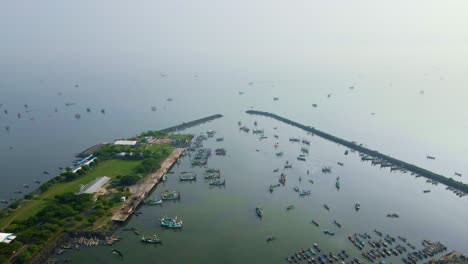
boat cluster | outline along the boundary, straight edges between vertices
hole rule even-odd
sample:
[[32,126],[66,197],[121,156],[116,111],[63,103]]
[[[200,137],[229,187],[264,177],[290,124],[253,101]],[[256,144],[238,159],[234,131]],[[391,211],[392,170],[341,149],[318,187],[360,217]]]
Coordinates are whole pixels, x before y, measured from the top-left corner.
[[362,263],[362,261],[357,258],[353,258],[344,250],[339,251],[341,252],[336,253],[330,252],[326,253],[319,247],[317,243],[314,243],[313,247],[305,249],[303,248],[298,251],[290,256],[286,257],[287,262],[292,263],[313,263],[317,264],[334,263],[332,262],[341,263],[345,263],[346,260],[349,263]]
[[406,254],[406,257],[401,258],[404,263],[408,263],[414,264],[420,260],[426,259],[446,250],[446,247],[439,242],[435,243],[430,241],[424,240],[423,243],[424,249],[417,251],[415,246],[409,242],[408,242],[406,238],[399,236],[396,238],[388,234],[384,235],[382,232],[375,229],[374,232],[378,237],[377,239],[372,239],[370,235],[366,233],[356,233],[348,236],[349,241],[358,249],[360,250],[363,257],[372,263],[392,256],[403,256],[408,251],[413,251]]

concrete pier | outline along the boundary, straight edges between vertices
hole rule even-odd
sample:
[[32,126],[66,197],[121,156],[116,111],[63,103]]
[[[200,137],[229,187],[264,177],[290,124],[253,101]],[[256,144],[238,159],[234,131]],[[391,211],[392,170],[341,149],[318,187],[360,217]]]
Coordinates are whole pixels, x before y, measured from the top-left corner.
[[161,179],[164,174],[167,173],[174,164],[183,153],[186,150],[183,148],[176,148],[171,154],[168,158],[161,163],[161,168],[155,172],[151,173],[145,181],[129,187],[131,195],[121,207],[119,211],[118,211],[113,215],[112,220],[116,222],[124,222],[133,214],[135,210],[147,196],[148,194],[156,185]]

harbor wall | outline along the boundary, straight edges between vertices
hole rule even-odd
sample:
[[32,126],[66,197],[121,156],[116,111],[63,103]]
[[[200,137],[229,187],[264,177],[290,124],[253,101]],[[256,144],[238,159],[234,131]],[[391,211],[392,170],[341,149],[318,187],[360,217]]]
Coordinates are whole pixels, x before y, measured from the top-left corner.
[[272,113],[254,110],[249,110],[245,112],[252,115],[257,115],[269,117],[312,133],[327,140],[340,144],[349,148],[368,155],[372,157],[378,158],[394,165],[415,173],[432,180],[434,180],[452,188],[468,193],[468,184],[463,183],[425,169],[381,153],[375,150],[372,150],[349,141],[345,140],[322,131],[310,126],[307,126],[277,115]]
[[220,114],[216,114],[210,116],[194,120],[189,122],[185,122],[179,125],[160,130],[162,132],[169,133],[178,131],[186,129],[203,123],[208,122],[222,117],[224,116]]

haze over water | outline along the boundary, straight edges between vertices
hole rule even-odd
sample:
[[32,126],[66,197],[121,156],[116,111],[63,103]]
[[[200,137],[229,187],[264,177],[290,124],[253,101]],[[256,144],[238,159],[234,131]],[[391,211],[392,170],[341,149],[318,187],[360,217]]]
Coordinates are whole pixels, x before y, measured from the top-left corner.
[[[468,134],[468,109],[464,106],[468,95],[468,38],[466,13],[468,9],[467,1],[393,1],[385,3],[370,1],[327,2],[321,1],[137,1],[81,1],[77,2],[45,1],[10,1],[3,4],[0,10],[0,132],[0,167],[2,171],[0,199],[16,197],[13,192],[24,184],[34,185],[33,180],[45,181],[53,175],[42,175],[44,169],[53,173],[70,164],[75,154],[96,143],[131,136],[148,129],[159,129],[197,118],[217,113],[225,115],[219,129],[225,129],[226,140],[239,120],[253,120],[242,113],[251,107],[275,113],[343,138],[359,142],[379,151],[455,179],[468,182],[468,144],[464,136]],[[452,228],[445,238],[450,245],[466,251],[466,238],[457,233],[457,229],[465,229],[459,219],[465,219],[467,214],[438,219]],[[461,199],[439,187],[443,199],[427,198],[450,213],[466,206],[466,198]],[[368,188],[375,192],[385,183],[395,183],[394,193],[415,180],[404,174],[400,183],[381,179]],[[407,200],[413,199],[426,186],[420,181],[420,188],[407,194]],[[243,153],[244,139],[238,138],[233,151]],[[357,182],[368,185],[370,178],[358,179],[359,174],[349,172]],[[256,166],[245,159],[241,166]],[[333,144],[322,142],[324,151]],[[435,156],[437,160],[426,160],[427,155]],[[454,176],[454,172],[463,173],[462,178]],[[270,171],[270,160],[263,160]],[[151,106],[157,106],[157,112],[151,112]],[[74,117],[78,112],[82,115],[78,121]],[[429,202],[422,200],[417,208]],[[408,226],[418,226],[416,220]],[[67,101],[76,105],[66,107]],[[85,113],[88,106],[92,113]],[[434,228],[442,224],[432,223]]]

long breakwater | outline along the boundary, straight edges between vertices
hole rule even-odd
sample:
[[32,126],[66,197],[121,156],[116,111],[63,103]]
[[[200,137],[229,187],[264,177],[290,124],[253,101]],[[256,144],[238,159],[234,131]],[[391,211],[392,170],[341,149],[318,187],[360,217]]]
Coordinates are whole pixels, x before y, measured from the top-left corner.
[[304,125],[272,113],[254,110],[249,110],[245,112],[252,115],[257,115],[269,117],[314,134],[325,139],[344,146],[348,148],[381,160],[391,164],[394,166],[401,168],[437,182],[441,183],[447,186],[462,192],[468,193],[468,184],[463,183],[425,169],[398,159],[381,153],[375,150],[372,150],[357,144],[332,135],[317,129],[313,127]]
[[182,130],[207,122],[223,117],[224,116],[220,114],[216,114],[203,118],[202,118],[188,122],[185,122],[179,125],[160,130],[162,132],[168,133]]

